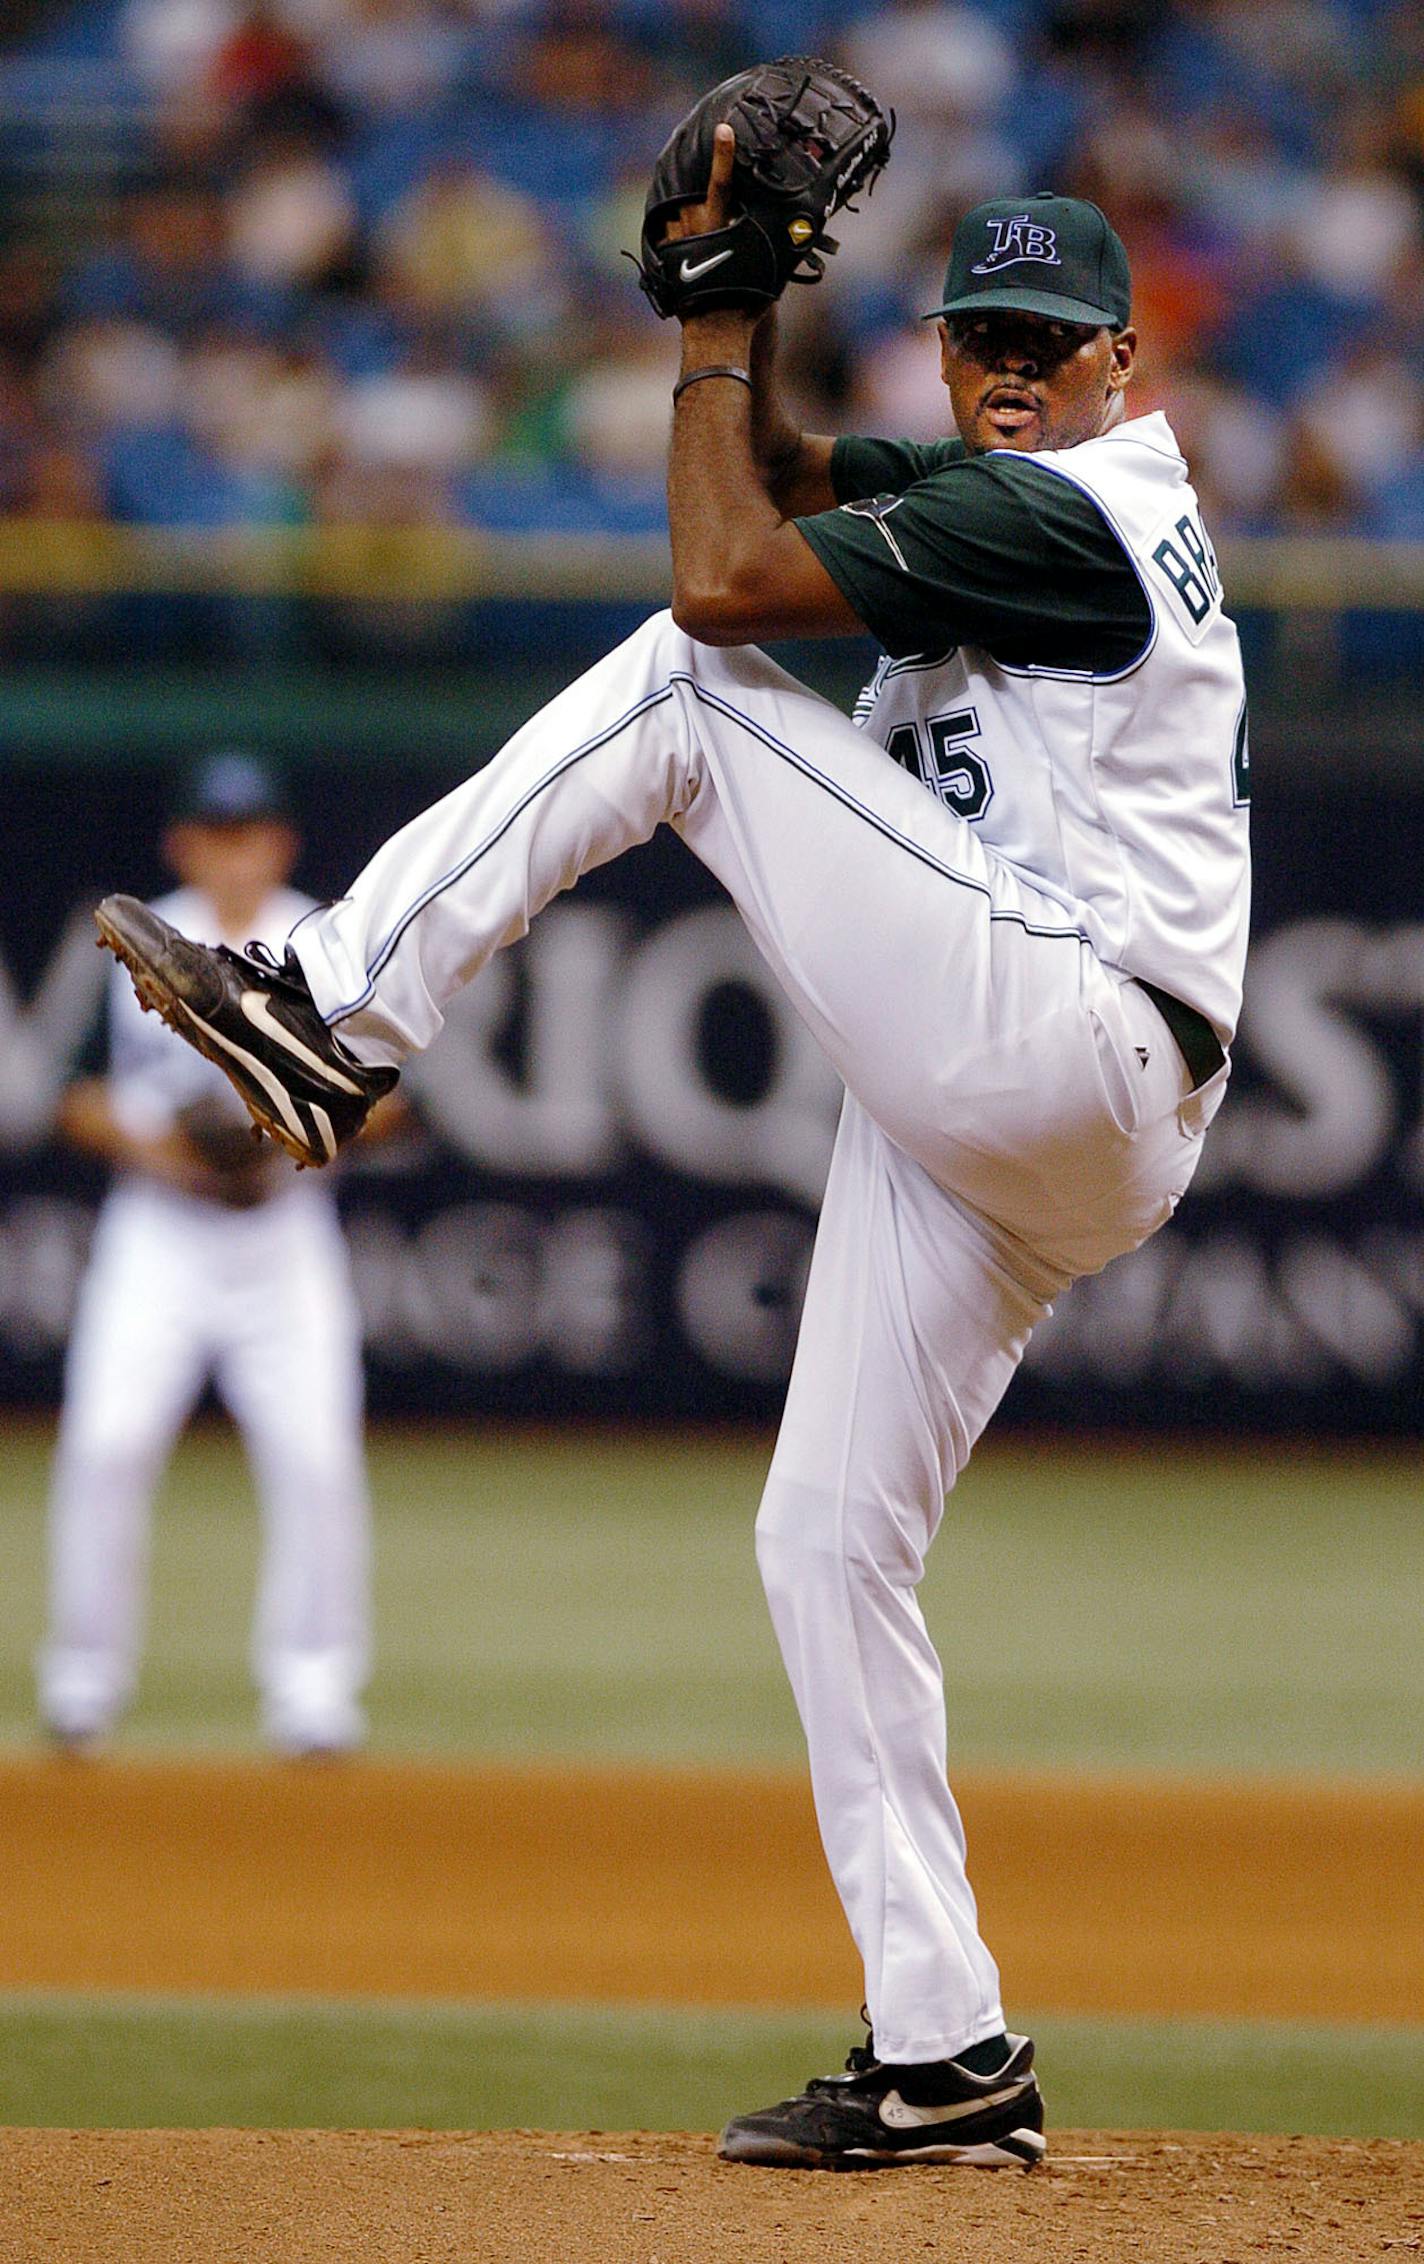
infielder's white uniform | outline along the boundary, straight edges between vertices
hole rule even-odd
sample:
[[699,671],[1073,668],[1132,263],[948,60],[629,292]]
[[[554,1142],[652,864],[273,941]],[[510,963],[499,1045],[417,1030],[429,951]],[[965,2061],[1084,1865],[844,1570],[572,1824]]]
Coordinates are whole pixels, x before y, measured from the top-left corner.
[[[445,1002],[557,892],[667,821],[727,887],[761,951],[847,1084],[790,1391],[758,1526],[760,1562],[808,1740],[822,1838],[862,1956],[877,2057],[892,2062],[945,2059],[1004,2029],[996,1968],[978,1933],[959,1817],[947,1787],[942,1677],[914,1593],[944,1501],[1053,1297],[1165,1222],[1190,1179],[1227,1070],[1194,1091],[1182,1055],[1136,975],[1201,1012],[1225,1044],[1237,1020],[1246,936],[1248,839],[1233,768],[1245,763],[1242,669],[1181,457],[1164,418],[1151,415],[1029,466],[1018,455],[1003,480],[1086,493],[1097,532],[1145,594],[1142,648],[1117,670],[1002,666],[966,641],[946,656],[906,653],[880,670],[860,730],[753,649],[709,650],[660,614],[537,715],[490,765],[384,845],[342,902],[310,916],[293,939],[319,1010],[363,1060],[398,1062],[437,1036]],[[925,775],[952,782],[963,746],[977,757],[973,824],[885,754],[905,724],[943,759]],[[856,537],[897,573],[916,505],[860,507]],[[966,494],[1000,475],[981,462],[963,481]]]
[[[103,1204],[69,1347],[50,1515],[50,1629],[38,1663],[40,1714],[59,1733],[85,1737],[105,1730],[131,1696],[139,1663],[148,1518],[155,1486],[174,1439],[209,1376],[239,1426],[263,1506],[262,1565],[251,1652],[266,1737],[285,1750],[348,1748],[364,1733],[359,1697],[368,1669],[368,1507],[362,1443],[360,1324],[344,1242],[328,1188],[282,1164],[266,1201],[238,1210],[133,1172],[120,1175]],[[142,1009],[119,969],[110,993],[110,1104],[130,1131],[159,1134],[202,1097],[235,1106],[226,1078]],[[221,941],[210,903],[183,888],[156,905],[174,925],[199,941]],[[276,946],[313,900],[283,888],[267,899],[251,935]]]

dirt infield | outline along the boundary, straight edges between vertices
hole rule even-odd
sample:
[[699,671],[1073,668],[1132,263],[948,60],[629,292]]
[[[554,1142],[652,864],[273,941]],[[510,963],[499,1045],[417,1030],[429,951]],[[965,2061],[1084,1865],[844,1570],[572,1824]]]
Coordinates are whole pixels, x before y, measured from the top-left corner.
[[1424,2246],[1424,2147],[1390,2143],[1063,2132],[1048,2166],[1029,2177],[924,2168],[865,2178],[751,2170],[716,2163],[709,2139],[651,2134],[199,2132],[35,2132],[8,2132],[0,2165],[0,2264],[418,2264],[774,2264],[1069,2264],[1123,2264],[1150,2254],[1156,2264],[1256,2264],[1257,2258],[1328,2264],[1410,2257]]
[[[859,1987],[801,1779],[665,1772],[362,1764],[326,1769],[183,1761],[75,1763],[0,1761],[0,1843],[7,1849],[0,1987],[846,2005]],[[706,2137],[610,2134],[8,2131],[0,2148],[0,2264],[625,2264],[985,2264],[1255,2264],[1258,2258],[1337,2264],[1424,2252],[1424,2145],[1056,2132],[1050,2166],[1030,2177],[921,2169],[862,2179],[720,2166]],[[1424,1852],[1424,1789],[970,1776],[961,1785],[982,1902],[1017,1999],[1057,2011],[1198,2012],[1424,2021],[1416,1916]]]
[[[0,1844],[7,1850],[0,1988],[258,1992],[843,2007],[859,2001],[859,1979],[799,1776],[366,1763],[330,1768],[186,1761],[68,1763],[15,1757],[0,1763]],[[1424,2021],[1418,1902],[1424,1870],[1424,1787],[969,1774],[960,1782],[980,1902],[1014,1999],[1050,2011]]]

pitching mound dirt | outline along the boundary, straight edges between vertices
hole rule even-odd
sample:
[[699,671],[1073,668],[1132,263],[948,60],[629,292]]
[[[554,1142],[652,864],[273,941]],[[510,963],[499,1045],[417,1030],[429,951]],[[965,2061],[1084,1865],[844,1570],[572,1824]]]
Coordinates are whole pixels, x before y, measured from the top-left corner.
[[717,2163],[710,2137],[645,2133],[7,2132],[0,2161],[0,2259],[11,2264],[336,2264],[817,2264],[1069,2264],[1152,2259],[1150,2264],[1257,2264],[1262,2258],[1343,2264],[1424,2250],[1424,2145],[1156,2134],[1057,2133],[1051,2163],[1031,2176],[924,2168],[858,2176],[752,2170]]

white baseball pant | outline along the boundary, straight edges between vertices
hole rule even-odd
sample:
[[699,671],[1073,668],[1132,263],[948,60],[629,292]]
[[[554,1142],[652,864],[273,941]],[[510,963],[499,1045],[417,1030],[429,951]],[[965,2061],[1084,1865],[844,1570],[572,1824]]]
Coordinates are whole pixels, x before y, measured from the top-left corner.
[[367,1584],[368,1508],[361,1438],[362,1398],[359,1320],[340,1228],[330,1204],[299,1186],[238,1212],[133,1177],[114,1188],[102,1210],[68,1351],[63,1408],[51,1486],[49,1631],[39,1662],[40,1712],[57,1728],[85,1735],[106,1728],[133,1692],[142,1643],[149,1515],[157,1480],[176,1435],[210,1376],[240,1429],[256,1479],[263,1520],[260,1581],[252,1637],[252,1660],[267,1738],[283,1747],[356,1743],[363,1727],[358,1701],[368,1668]]
[[307,917],[292,938],[319,1008],[363,1060],[398,1063],[438,1035],[444,1004],[557,893],[667,822],[726,887],[759,949],[849,1088],[817,1239],[789,1398],[758,1522],[759,1559],[804,1726],[823,1843],[866,1970],[866,2000],[881,2056],[906,2062],[948,2056],[1004,2027],[997,1970],[979,1935],[959,1816],[948,1788],[942,1676],[914,1592],[946,1496],[1054,1295],[1162,1224],[1187,1184],[1225,1075],[1197,1095],[1158,1012],[1125,974],[1101,966],[1062,905],[1036,890],[837,711],[751,648],[716,650],[696,643],[660,614],[532,718],[491,763],[385,843],[341,902]]

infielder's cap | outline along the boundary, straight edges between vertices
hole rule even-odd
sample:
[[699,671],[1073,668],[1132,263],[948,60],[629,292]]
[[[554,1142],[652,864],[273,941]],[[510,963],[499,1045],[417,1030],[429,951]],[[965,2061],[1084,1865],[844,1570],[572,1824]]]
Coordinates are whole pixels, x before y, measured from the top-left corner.
[[1025,198],[998,199],[981,204],[963,217],[955,232],[946,277],[944,302],[924,318],[999,308],[1020,310],[1070,322],[1122,329],[1130,320],[1131,286],[1127,251],[1097,204],[1044,191]]
[[173,816],[213,824],[237,824],[269,818],[288,819],[291,808],[281,779],[265,761],[243,749],[224,749],[198,760],[182,777],[174,803]]

